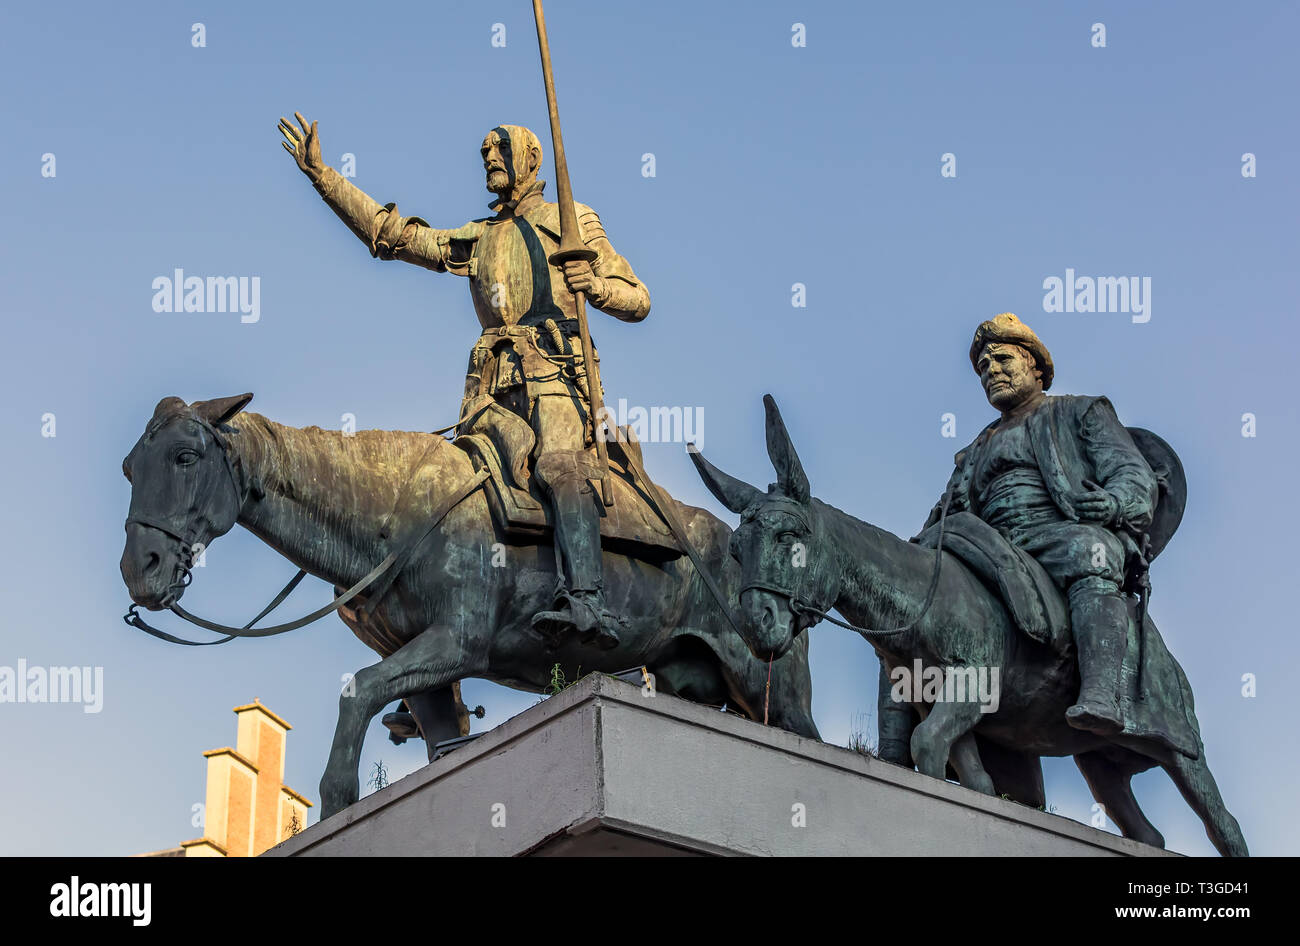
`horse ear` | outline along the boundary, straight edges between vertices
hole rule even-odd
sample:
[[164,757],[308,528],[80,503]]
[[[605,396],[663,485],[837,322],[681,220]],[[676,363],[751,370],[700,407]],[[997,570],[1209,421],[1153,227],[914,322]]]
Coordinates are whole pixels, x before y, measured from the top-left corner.
[[162,398],[156,405],[151,421],[156,421],[179,410],[184,410],[187,406],[183,399],[173,396]]
[[693,443],[688,443],[687,450],[690,457],[706,486],[716,499],[732,512],[740,513],[765,494],[756,488],[721,471],[706,460]]
[[766,430],[768,453],[778,476],[778,486],[785,495],[799,503],[807,503],[810,498],[810,484],[784,424],[775,401],[770,395],[764,395],[764,404],[766,411]]
[[240,395],[195,402],[189,406],[205,421],[213,426],[217,427],[226,422],[243,410],[253,397],[252,392]]

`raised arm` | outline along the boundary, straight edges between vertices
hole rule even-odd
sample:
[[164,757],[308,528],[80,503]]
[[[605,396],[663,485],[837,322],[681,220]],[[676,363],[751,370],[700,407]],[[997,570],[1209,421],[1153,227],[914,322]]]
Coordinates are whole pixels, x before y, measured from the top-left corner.
[[466,236],[460,231],[435,230],[419,217],[401,217],[395,203],[380,204],[322,161],[317,122],[307,123],[300,113],[295,112],[301,131],[282,116],[278,127],[285,139],[282,144],[330,207],[368,248],[373,256],[384,259],[398,259],[440,272],[445,271],[451,241]]

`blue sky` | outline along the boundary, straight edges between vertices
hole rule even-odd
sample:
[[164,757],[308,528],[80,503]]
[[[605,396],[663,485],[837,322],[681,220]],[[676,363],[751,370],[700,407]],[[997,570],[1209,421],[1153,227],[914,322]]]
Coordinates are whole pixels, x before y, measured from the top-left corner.
[[[598,209],[614,244],[649,286],[654,309],[641,325],[593,318],[608,398],[701,409],[708,457],[760,486],[772,479],[763,448],[761,394],[777,397],[818,497],[905,536],[915,532],[946,482],[953,456],[992,416],[965,355],[975,324],[999,311],[1016,311],[1054,352],[1057,393],[1109,394],[1125,423],[1154,428],[1181,452],[1191,486],[1186,520],[1154,571],[1153,614],[1192,682],[1210,764],[1255,853],[1300,854],[1296,747],[1295,506],[1289,472],[1300,458],[1294,385],[1299,138],[1293,117],[1298,13],[1294,4],[1110,3],[592,3],[552,3],[547,15],[575,196]],[[0,283],[6,345],[1,569],[7,589],[0,664],[103,666],[105,708],[0,703],[0,853],[120,854],[165,847],[195,836],[190,807],[204,798],[204,750],[233,742],[233,707],[257,697],[292,722],[286,782],[314,800],[334,725],[340,676],[376,659],[336,619],[278,638],[200,650],[166,646],[121,624],[127,598],[118,570],[129,491],[119,466],[161,396],[192,400],[255,391],[252,409],[289,424],[424,429],[453,421],[477,324],[462,281],[371,257],[325,206],[279,144],[276,120],[297,110],[319,121],[326,162],[356,155],[356,183],[381,202],[450,228],[486,212],[477,144],[496,123],[528,124],[550,146],[530,4],[328,3],[7,4],[0,13],[5,128]],[[294,569],[239,529],[214,544],[185,601],[190,610],[227,622],[252,616]],[[852,633],[821,626],[813,632],[814,710],[825,739],[842,744],[875,700],[876,658]],[[151,281],[179,268],[191,274],[260,276],[261,317],[153,312]],[[1070,268],[1083,275],[1151,277],[1151,316],[1043,311],[1043,281]],[[1135,779],[1139,800],[1174,849],[1199,855],[1213,850],[1171,782],[1158,769]],[[649,472],[678,496],[731,518],[705,493],[679,443],[646,446]],[[1070,760],[1046,762],[1049,801],[1061,814],[1087,821],[1092,800]],[[374,723],[363,756],[400,777],[424,762],[420,746],[392,747]],[[473,680],[464,689],[496,725],[537,698]],[[323,585],[306,582],[285,613],[301,613],[326,599]],[[956,439],[941,437],[941,415],[956,414]],[[791,24],[806,24],[807,47],[791,46]],[[791,307],[793,283],[806,285],[807,308]],[[942,154],[955,154],[957,177],[940,176]],[[206,48],[190,45],[194,22],[206,25]],[[1095,22],[1106,24],[1106,48],[1090,45]],[[493,23],[506,24],[506,47],[491,46]],[[1241,176],[1245,152],[1256,155],[1257,177]],[[1243,674],[1256,674],[1257,696],[1242,696]],[[42,437],[44,414],[55,414],[57,437]],[[643,154],[655,154],[656,176],[641,175]],[[1256,437],[1241,436],[1245,413],[1256,416]],[[42,177],[43,154],[55,154],[55,177]]]

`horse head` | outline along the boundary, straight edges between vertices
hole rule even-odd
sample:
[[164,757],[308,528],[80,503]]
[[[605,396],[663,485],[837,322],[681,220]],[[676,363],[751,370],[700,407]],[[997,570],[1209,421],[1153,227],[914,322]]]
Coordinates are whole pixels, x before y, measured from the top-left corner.
[[764,492],[715,468],[691,445],[687,448],[706,486],[723,505],[740,516],[740,524],[731,536],[729,551],[741,566],[739,627],[743,638],[754,655],[764,660],[785,655],[798,635],[818,620],[801,607],[812,603],[826,611],[834,601],[838,579],[826,565],[835,559],[819,550],[824,540],[821,519],[811,497],[809,482],[773,398],[765,394],[767,448],[778,479]]
[[121,572],[131,598],[139,605],[157,611],[178,602],[189,580],[190,568],[208,544],[234,527],[246,496],[236,458],[231,457],[224,434],[231,431],[224,425],[248,404],[252,393],[189,404],[174,396],[160,400],[143,434],[123,462],[123,472],[132,486]]

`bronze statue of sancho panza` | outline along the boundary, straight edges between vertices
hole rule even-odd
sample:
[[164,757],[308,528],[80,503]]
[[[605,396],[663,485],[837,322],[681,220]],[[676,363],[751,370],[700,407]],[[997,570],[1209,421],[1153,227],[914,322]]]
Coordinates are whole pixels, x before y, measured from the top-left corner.
[[461,419],[471,401],[486,395],[529,421],[536,436],[533,471],[554,505],[554,541],[562,564],[554,609],[536,614],[533,627],[555,643],[574,632],[604,648],[616,644],[618,618],[606,608],[602,587],[598,508],[591,482],[604,476],[593,456],[594,435],[574,295],[582,292],[595,308],[625,322],[643,320],[650,310],[649,293],[626,260],[614,250],[595,211],[583,204],[576,205],[581,241],[596,254],[593,262],[570,260],[562,268],[547,263],[561,240],[560,208],[542,198],[544,183],[536,178],[544,155],[536,134],[517,125],[498,125],[486,135],[480,149],[487,189],[497,195],[491,215],[450,230],[433,228],[419,217],[400,215],[394,203],[382,206],[322,161],[317,124],[295,112],[300,128],[281,118],[284,145],[327,203],[377,258],[403,260],[432,270],[466,277],[483,332],[471,352]]
[[[969,510],[1039,562],[1068,598],[1071,625],[1077,649],[1082,683],[1078,701],[1067,712],[1067,721],[1074,727],[1110,736],[1124,728],[1118,701],[1130,617],[1125,600],[1126,568],[1141,552],[1136,540],[1151,524],[1158,494],[1157,477],[1106,397],[1048,396],[1054,373],[1053,359],[1039,337],[1013,314],[1003,313],[978,325],[968,354],[989,402],[1002,415],[956,456],[956,466],[949,483],[952,513]],[[937,524],[941,510],[937,504],[925,527]]]

